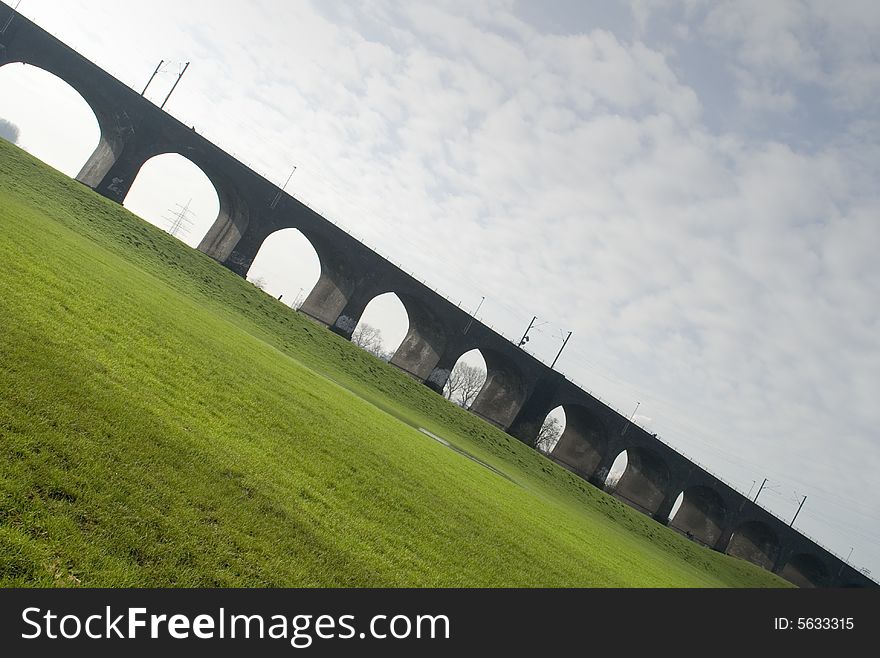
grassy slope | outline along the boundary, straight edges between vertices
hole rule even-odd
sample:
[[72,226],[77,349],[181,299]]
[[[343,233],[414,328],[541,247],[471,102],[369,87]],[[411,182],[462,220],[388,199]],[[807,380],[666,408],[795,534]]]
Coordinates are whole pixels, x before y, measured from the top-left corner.
[[[747,563],[701,548],[584,483],[531,450],[301,316],[197,252],[0,140],[0,383],[0,585],[218,586],[778,586],[785,582]],[[416,425],[427,428],[505,473],[503,478],[417,432]]]

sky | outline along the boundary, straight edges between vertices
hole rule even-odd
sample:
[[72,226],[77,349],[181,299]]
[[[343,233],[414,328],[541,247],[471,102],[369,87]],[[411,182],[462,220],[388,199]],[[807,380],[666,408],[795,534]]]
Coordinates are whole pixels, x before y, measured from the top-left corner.
[[[280,186],[296,168],[287,190],[465,309],[479,309],[479,318],[517,343],[533,315],[538,317],[526,349],[550,364],[569,331],[573,332],[555,368],[628,417],[638,405],[634,421],[746,494],[768,479],[758,501],[787,522],[808,496],[794,526],[855,565],[880,577],[880,333],[878,323],[880,220],[880,5],[870,1],[578,1],[390,2],[181,2],[122,3],[99,0],[22,0],[23,13],[139,92],[160,60],[168,61],[145,95],[161,104],[183,62],[192,62],[165,109]],[[75,175],[98,141],[97,123],[82,99],[49,75],[28,66],[0,67],[0,116],[18,126],[20,145],[68,174]],[[203,174],[181,156],[165,155],[146,164],[124,205],[164,228],[175,209],[188,204],[194,224],[182,239],[195,246],[217,214],[217,196]],[[305,296],[318,277],[318,260],[303,237],[291,229],[268,238],[250,273],[287,302]],[[406,314],[390,295],[371,304],[365,316],[394,348],[406,331]]]

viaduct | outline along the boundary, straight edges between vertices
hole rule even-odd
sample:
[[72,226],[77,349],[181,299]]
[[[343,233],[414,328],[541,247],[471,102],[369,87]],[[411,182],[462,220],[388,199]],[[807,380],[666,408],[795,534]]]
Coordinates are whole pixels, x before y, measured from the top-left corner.
[[[3,3],[0,5],[0,65],[22,63],[38,67],[60,78],[78,92],[95,113],[100,129],[100,142],[76,179],[111,200],[122,203],[142,166],[154,156],[175,152],[197,165],[213,183],[221,203],[218,217],[197,248],[244,278],[265,239],[276,231],[295,227],[310,241],[320,259],[320,278],[300,309],[302,313],[349,339],[368,303],[377,295],[394,291],[405,307],[410,322],[408,333],[390,363],[439,393],[461,354],[478,348],[487,363],[487,380],[470,411],[531,446],[547,414],[559,405],[564,408],[567,426],[549,458],[601,489],[606,486],[606,476],[617,455],[626,450],[628,466],[611,493],[625,503],[706,546],[751,561],[803,587],[877,586],[872,580],[637,426],[628,426],[627,419],[508,341],[289,195],[272,204],[280,189]],[[680,493],[683,502],[671,522],[669,515]]]

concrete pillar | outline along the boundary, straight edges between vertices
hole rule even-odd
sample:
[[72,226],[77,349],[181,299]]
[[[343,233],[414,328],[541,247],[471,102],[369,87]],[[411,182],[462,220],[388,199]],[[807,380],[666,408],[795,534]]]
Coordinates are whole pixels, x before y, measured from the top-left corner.
[[146,161],[153,157],[153,152],[140,148],[129,139],[124,147],[117,153],[114,146],[103,140],[79,174],[77,180],[86,184],[100,194],[120,204],[123,203],[138,173]]
[[447,340],[445,348],[430,373],[424,381],[425,385],[438,393],[442,394],[451,372],[454,367],[463,354],[472,349],[473,345],[462,340],[462,336],[454,333],[447,336]]
[[329,327],[334,325],[342,312],[355,288],[356,282],[355,278],[336,260],[329,260],[319,254],[321,258],[321,274],[318,281],[306,298],[298,311]]
[[470,408],[473,413],[507,431],[516,418],[525,401],[527,392],[523,374],[519,370],[512,358],[487,349],[483,353],[487,367],[487,380]]
[[734,524],[729,522],[722,530],[721,534],[713,546],[713,549],[722,553],[726,552],[731,540],[734,530]]
[[667,526],[669,522],[669,516],[681,490],[678,486],[674,488],[670,489],[671,493],[667,493],[657,509],[652,516],[655,520]]
[[790,548],[780,545],[780,546],[773,564],[772,572],[780,575],[781,573],[792,556],[793,552]]
[[605,482],[612,466],[615,460],[621,451],[610,447],[603,456],[588,480],[592,484],[600,489],[604,489]]
[[434,367],[424,383],[427,386],[436,392],[442,394],[451,372],[452,367],[454,367],[454,363],[449,365],[439,362],[435,367]]
[[366,307],[379,293],[376,288],[365,280],[359,280],[348,298],[345,305],[333,323],[329,325],[330,329],[341,336],[350,340],[353,333]]
[[410,295],[398,295],[406,309],[409,321],[408,333],[389,362],[420,382],[425,382],[431,375],[445,350],[450,330],[436,316],[426,303]]
[[125,140],[119,136],[113,137],[108,135],[106,130],[102,127],[99,143],[75,179],[93,189],[98,188],[122,153],[125,145]]
[[510,433],[524,443],[530,446],[534,446],[541,428],[547,416],[555,407],[554,402],[562,379],[555,374],[551,372],[537,382],[531,394],[523,405],[510,427]]
[[198,250],[216,260],[243,278],[247,276],[248,272],[262,245],[270,233],[259,221],[251,221],[249,209],[244,200],[236,197],[229,191],[217,190],[220,201],[220,208],[218,216],[198,246]]

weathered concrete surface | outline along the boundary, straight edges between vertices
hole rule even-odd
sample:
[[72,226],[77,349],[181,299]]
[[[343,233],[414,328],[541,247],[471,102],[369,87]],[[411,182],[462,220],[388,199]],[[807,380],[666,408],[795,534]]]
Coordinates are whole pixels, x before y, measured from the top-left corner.
[[[567,417],[566,431],[549,457],[601,488],[616,457],[625,450],[630,464],[615,488],[616,496],[665,524],[677,496],[684,491],[684,502],[671,525],[708,545],[773,570],[801,586],[876,586],[872,581],[740,494],[554,371],[550,369],[292,197],[282,193],[276,204],[277,187],[20,15],[16,15],[0,41],[0,65],[20,62],[40,67],[70,84],[93,109],[101,132],[99,144],[76,178],[110,199],[122,203],[143,164],[156,155],[177,152],[201,168],[217,190],[220,213],[198,248],[242,277],[246,275],[264,240],[276,231],[296,227],[314,247],[321,265],[321,277],[299,310],[338,333],[349,338],[370,299],[386,292],[395,292],[404,304],[411,324],[391,363],[439,393],[459,357],[471,349],[480,349],[487,363],[487,382],[472,406],[472,411],[532,446],[545,417],[554,407],[563,406]],[[5,23],[13,9],[0,2],[0,25]]]
[[697,485],[683,490],[682,503],[669,523],[670,527],[680,530],[704,544],[711,547],[720,539],[726,524],[726,518],[728,513],[726,505],[720,494],[710,487],[702,485]]
[[779,554],[779,538],[769,525],[760,521],[746,521],[733,530],[726,552],[731,555],[739,557],[758,565],[768,570],[772,570]]

